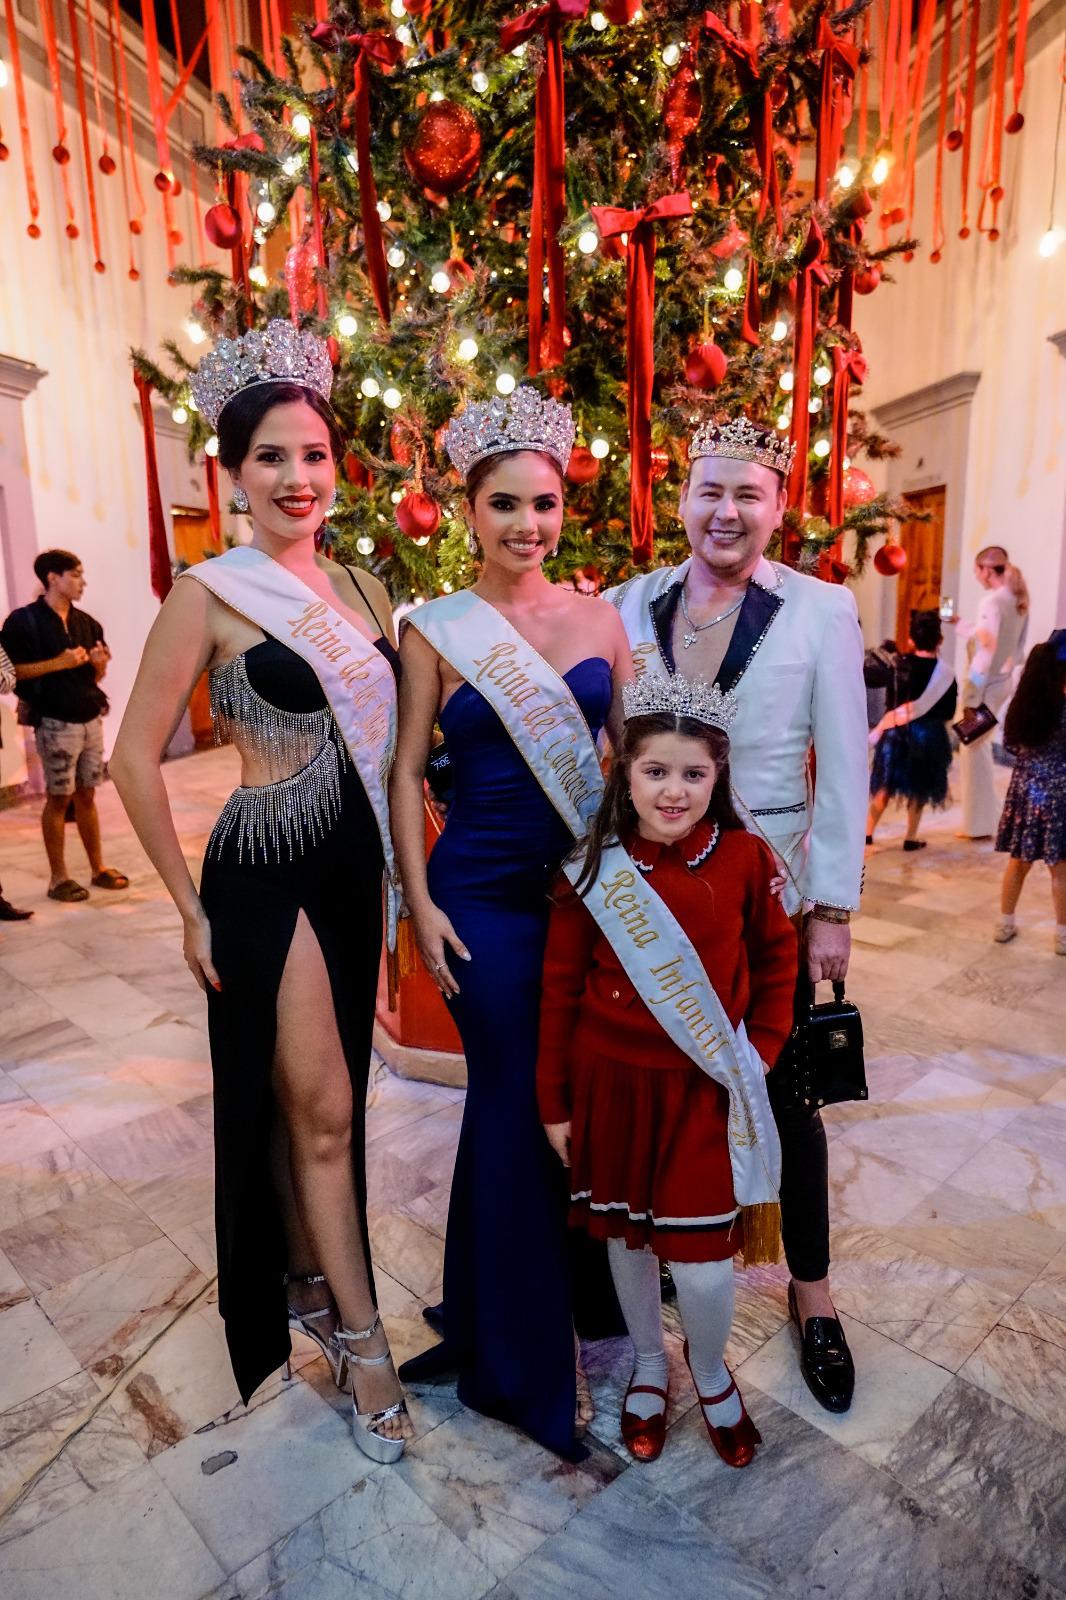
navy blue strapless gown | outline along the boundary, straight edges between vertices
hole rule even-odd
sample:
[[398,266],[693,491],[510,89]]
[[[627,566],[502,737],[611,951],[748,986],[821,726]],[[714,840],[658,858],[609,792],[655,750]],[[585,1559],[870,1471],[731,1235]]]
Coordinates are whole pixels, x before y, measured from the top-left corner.
[[[512,1422],[554,1452],[575,1456],[575,1371],[571,1282],[572,1249],[566,1224],[566,1173],[546,1141],[538,1114],[535,1083],[540,988],[552,882],[573,840],[489,704],[472,685],[462,684],[438,717],[448,745],[454,794],[443,833],[427,865],[430,893],[471,953],[470,962],[449,958],[461,992],[451,1003],[467,1057],[468,1089],[450,1200],[444,1271],[444,1345],[404,1365],[401,1376],[414,1381],[449,1367],[459,1372],[459,1399],[480,1412]],[[609,663],[590,657],[564,676],[596,736],[612,701]]]

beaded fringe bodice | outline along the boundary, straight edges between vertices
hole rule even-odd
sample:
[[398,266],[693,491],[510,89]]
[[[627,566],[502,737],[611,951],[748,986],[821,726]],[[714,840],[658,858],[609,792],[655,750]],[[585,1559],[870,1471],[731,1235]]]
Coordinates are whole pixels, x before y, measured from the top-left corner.
[[324,837],[341,813],[341,770],[348,757],[328,705],[310,712],[290,712],[275,707],[259,695],[249,681],[243,652],[209,674],[211,713],[216,745],[231,739],[245,762],[263,772],[263,781],[235,789],[224,806],[211,837],[208,852],[220,853],[230,835],[235,836],[239,860],[277,861]]

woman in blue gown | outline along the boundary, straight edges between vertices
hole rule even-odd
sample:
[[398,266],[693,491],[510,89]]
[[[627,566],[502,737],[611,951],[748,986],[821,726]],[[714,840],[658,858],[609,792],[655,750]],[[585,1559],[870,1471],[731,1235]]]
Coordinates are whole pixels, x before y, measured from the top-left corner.
[[[413,626],[404,630],[399,742],[390,795],[394,841],[422,958],[449,1002],[463,1041],[469,1084],[453,1180],[445,1254],[443,1343],[404,1365],[407,1382],[457,1371],[460,1399],[479,1411],[512,1422],[550,1449],[572,1458],[592,1412],[586,1389],[579,1409],[576,1378],[571,1246],[566,1229],[567,1183],[542,1132],[535,1095],[538,1007],[551,884],[573,838],[487,700]],[[483,561],[473,592],[494,607],[561,676],[594,735],[614,721],[622,683],[632,676],[631,654],[615,608],[551,585],[541,567],[558,543],[563,518],[563,477],[570,443],[550,427],[518,448],[508,408],[496,403],[492,412],[502,418],[500,447],[481,456],[466,476],[466,513]],[[446,824],[427,867],[424,858],[423,777],[436,722],[444,734],[453,789]]]

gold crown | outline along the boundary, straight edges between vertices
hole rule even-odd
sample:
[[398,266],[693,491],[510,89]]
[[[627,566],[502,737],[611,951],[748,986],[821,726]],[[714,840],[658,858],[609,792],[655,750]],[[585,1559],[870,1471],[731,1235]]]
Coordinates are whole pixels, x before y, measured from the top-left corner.
[[623,685],[623,716],[626,721],[636,717],[666,713],[689,718],[728,731],[737,716],[738,706],[736,696],[730,691],[723,692],[718,685],[702,679],[689,680],[678,672],[666,677],[644,673],[635,683]]
[[575,426],[570,407],[551,398],[544,399],[532,386],[522,385],[508,398],[497,397],[487,402],[469,404],[450,421],[444,440],[448,455],[462,478],[466,479],[475,464],[493,455],[528,450],[549,454],[565,474],[574,442]]
[[333,384],[333,370],[326,342],[308,331],[301,332],[289,320],[273,319],[262,329],[251,329],[237,339],[222,338],[202,361],[190,382],[190,387],[198,408],[212,427],[216,427],[220,414],[229,400],[246,387],[267,382],[291,382],[313,389],[328,402]]
[[757,427],[746,416],[738,416],[725,423],[706,422],[698,428],[689,445],[689,462],[706,457],[719,457],[753,461],[777,471],[787,478],[797,448],[775,430]]

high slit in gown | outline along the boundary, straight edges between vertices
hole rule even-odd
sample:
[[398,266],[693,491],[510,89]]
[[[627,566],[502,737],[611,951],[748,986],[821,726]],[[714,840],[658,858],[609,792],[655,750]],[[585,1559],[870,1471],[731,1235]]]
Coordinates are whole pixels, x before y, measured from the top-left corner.
[[[287,1269],[286,1242],[271,1160],[271,1138],[276,1109],[272,1085],[277,996],[298,916],[303,911],[323,953],[352,1091],[352,1163],[368,1270],[364,1117],[382,931],[383,856],[375,816],[312,668],[279,641],[268,638],[211,673],[212,712],[217,729],[231,734],[238,749],[267,766],[274,781],[233,791],[210,837],[202,871],[201,900],[211,928],[212,956],[223,988],[207,992],[215,1113],[216,1230],[220,1308],[237,1385],[244,1401],[290,1354],[284,1277]],[[376,643],[398,672],[398,658],[387,640]]]
[[[454,790],[447,821],[428,863],[429,892],[471,954],[469,963],[445,950],[461,992],[450,1004],[465,1047],[468,1087],[451,1193],[444,1264],[443,1342],[403,1365],[401,1378],[416,1381],[458,1370],[458,1395],[465,1405],[515,1424],[546,1447],[571,1458],[585,1453],[575,1445],[574,1250],[566,1225],[568,1194],[565,1170],[546,1140],[537,1110],[535,1075],[540,990],[552,881],[574,841],[490,705],[474,687],[464,682],[449,698],[438,717],[447,745]],[[611,671],[605,659],[587,658],[564,675],[595,737],[603,725],[612,697]]]

